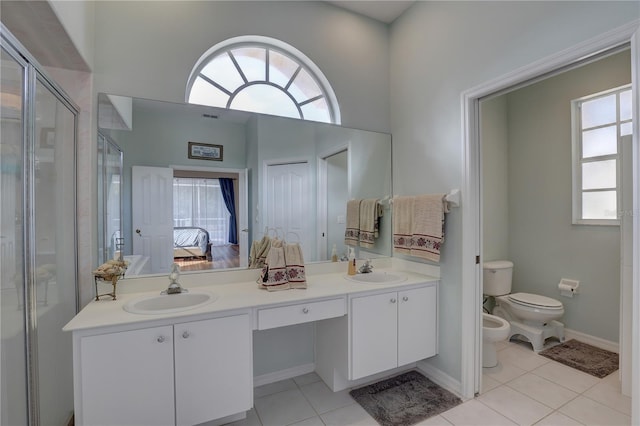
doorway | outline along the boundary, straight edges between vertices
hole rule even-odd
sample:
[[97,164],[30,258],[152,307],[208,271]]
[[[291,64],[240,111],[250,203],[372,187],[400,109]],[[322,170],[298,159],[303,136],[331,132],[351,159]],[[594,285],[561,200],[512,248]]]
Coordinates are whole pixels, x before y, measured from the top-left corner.
[[[574,65],[601,52],[621,46],[632,41],[632,61],[635,65],[638,60],[636,38],[637,24],[623,27],[606,35],[586,42],[576,46],[572,49],[540,61],[502,77],[483,84],[467,91],[462,94],[465,161],[464,189],[463,194],[466,208],[463,214],[463,225],[468,231],[463,233],[463,281],[471,284],[463,287],[462,349],[463,353],[462,380],[462,393],[470,398],[480,390],[482,372],[480,351],[482,343],[480,314],[482,299],[481,281],[482,225],[482,208],[480,179],[481,175],[480,130],[480,99],[487,97],[522,84],[546,77],[550,74]],[[631,377],[633,389],[632,400],[634,419],[638,416],[639,386],[638,379],[633,377],[630,371],[622,371],[622,377]],[[635,281],[630,284],[634,287],[633,316],[635,323],[638,317],[637,274],[637,253],[632,253],[635,260],[633,266]],[[621,345],[623,357],[632,355],[631,342],[622,340]],[[637,100],[637,69],[634,65],[633,83],[633,97]],[[629,335],[637,339],[638,335],[637,325],[622,323],[623,327],[633,327]],[[637,135],[634,135],[634,164],[638,165]],[[638,189],[637,185],[632,192],[637,205]],[[637,248],[638,234],[634,232],[634,244]],[[633,360],[632,370],[637,370],[637,360]],[[634,340],[633,351],[638,351],[638,344]],[[634,120],[638,120],[638,111],[634,111]],[[638,226],[638,220],[634,220],[634,226]],[[623,318],[631,317],[623,313]]]

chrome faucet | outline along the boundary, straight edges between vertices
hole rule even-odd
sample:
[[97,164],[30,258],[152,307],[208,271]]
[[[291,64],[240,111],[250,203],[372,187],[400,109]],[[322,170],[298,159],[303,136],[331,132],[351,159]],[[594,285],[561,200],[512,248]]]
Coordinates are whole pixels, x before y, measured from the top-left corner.
[[358,269],[359,273],[371,273],[373,268],[373,265],[371,265],[371,260],[369,259],[367,259],[363,265]]
[[161,292],[161,294],[165,294],[170,295],[175,294],[186,293],[189,291],[183,288],[177,281],[179,277],[180,273],[179,264],[173,263],[171,271],[169,275],[170,284],[167,289]]

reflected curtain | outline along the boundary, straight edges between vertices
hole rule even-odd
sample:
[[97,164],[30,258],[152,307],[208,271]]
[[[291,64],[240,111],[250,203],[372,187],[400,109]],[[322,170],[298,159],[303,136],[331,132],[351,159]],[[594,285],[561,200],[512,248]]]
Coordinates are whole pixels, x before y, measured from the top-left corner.
[[228,241],[232,244],[238,244],[237,228],[237,224],[235,206],[235,201],[233,179],[227,178],[220,178],[219,181],[222,194],[225,204],[230,215],[229,222],[229,234]]
[[210,241],[215,245],[226,244],[229,233],[228,224],[229,214],[227,210],[218,179],[192,178],[174,178],[174,226],[200,227],[208,230]]

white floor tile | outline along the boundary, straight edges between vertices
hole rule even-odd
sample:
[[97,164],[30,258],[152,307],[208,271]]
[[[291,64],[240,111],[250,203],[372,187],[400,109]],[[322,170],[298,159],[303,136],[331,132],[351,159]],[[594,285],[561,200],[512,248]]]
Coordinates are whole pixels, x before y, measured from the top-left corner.
[[482,380],[482,384],[481,393],[484,393],[489,391],[501,385],[501,383],[494,379],[489,375],[485,374],[483,374]]
[[229,426],[262,426],[262,424],[259,419],[255,411],[255,409],[252,409],[247,412],[246,418],[241,420],[226,424]]
[[554,409],[556,409],[578,396],[577,393],[534,374],[528,373],[509,382],[507,385],[523,394],[528,396]]
[[320,416],[325,425],[330,426],[368,426],[377,425],[377,422],[357,403],[325,413]]
[[355,403],[355,401],[349,394],[349,389],[337,392],[333,392],[324,382],[320,381],[299,387],[300,389],[318,414],[322,414],[330,411],[350,405]]
[[585,396],[623,413],[631,417],[631,398],[627,396],[622,395],[620,385],[616,385],[613,381],[608,382],[603,380],[603,381],[590,389],[583,394]]
[[544,365],[533,370],[532,373],[537,375],[576,392],[581,393],[599,383],[600,379],[554,361],[552,361]]
[[559,409],[560,412],[586,425],[605,425],[609,426],[620,425],[630,425],[632,421],[630,417],[604,405],[583,396],[580,396]]
[[527,348],[523,348],[521,345],[513,344],[512,345],[498,353],[498,360],[503,363],[508,363],[524,370],[529,371],[541,366],[549,362],[549,359],[539,355],[532,350]]
[[268,395],[284,391],[289,390],[297,389],[297,385],[293,379],[287,379],[254,388],[254,398],[259,398]]
[[295,423],[289,426],[325,426],[320,417],[317,416],[312,418],[304,420],[300,422]]
[[539,426],[578,426],[583,424],[565,415],[555,411],[548,416],[543,419],[539,422],[534,425]]
[[498,366],[491,368],[483,368],[483,374],[501,383],[505,383],[526,373],[526,370],[520,368],[508,363],[499,362]]
[[467,425],[485,425],[489,426],[510,425],[514,425],[515,423],[483,404],[474,399],[465,402],[441,414],[442,417],[454,425],[460,426]]
[[438,415],[431,417],[420,422],[414,425],[417,426],[449,426],[453,425],[449,422],[443,417],[439,415]]
[[530,425],[540,420],[552,412],[552,409],[506,386],[501,386],[478,397],[478,400],[489,407],[520,425]]
[[254,403],[255,409],[264,426],[280,426],[289,425],[316,416],[317,414],[299,389],[295,389],[268,395],[255,399]]
[[318,375],[317,373],[313,372],[299,376],[293,378],[294,382],[299,386],[303,386],[308,384],[317,382],[322,380]]

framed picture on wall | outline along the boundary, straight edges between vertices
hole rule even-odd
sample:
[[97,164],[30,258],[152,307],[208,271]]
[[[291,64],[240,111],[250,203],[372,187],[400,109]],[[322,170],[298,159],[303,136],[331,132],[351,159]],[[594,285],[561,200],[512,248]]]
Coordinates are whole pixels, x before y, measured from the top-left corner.
[[188,142],[188,159],[200,159],[218,161],[223,161],[223,145],[208,144],[196,142]]

